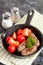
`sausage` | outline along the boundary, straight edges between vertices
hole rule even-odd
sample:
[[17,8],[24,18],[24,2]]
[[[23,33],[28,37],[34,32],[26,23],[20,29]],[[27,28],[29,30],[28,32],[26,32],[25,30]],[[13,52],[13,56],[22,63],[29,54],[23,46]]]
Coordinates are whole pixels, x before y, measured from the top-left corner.
[[36,46],[39,47],[40,46],[40,42],[37,37],[36,37],[34,33],[32,33],[31,36],[32,37],[36,40]]
[[32,46],[34,47],[30,49],[28,48],[26,48],[21,51],[21,53],[23,56],[30,55],[37,51],[37,47],[36,46]]
[[26,41],[22,42],[18,47],[17,49],[19,53],[20,52],[23,56],[30,55],[37,51],[37,47],[41,46],[40,45],[40,42],[37,37],[36,37],[34,33],[31,33],[31,37],[35,39],[36,41],[36,45],[35,45],[31,48],[26,48]]
[[23,42],[19,45],[17,49],[18,51],[19,52],[23,50],[26,46],[26,41]]

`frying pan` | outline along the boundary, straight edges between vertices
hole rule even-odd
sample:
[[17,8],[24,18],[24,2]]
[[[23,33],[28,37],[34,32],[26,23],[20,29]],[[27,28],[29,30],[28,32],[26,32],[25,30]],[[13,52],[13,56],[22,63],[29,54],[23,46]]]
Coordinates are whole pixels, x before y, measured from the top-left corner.
[[[38,29],[35,27],[31,25],[30,24],[31,20],[34,15],[34,9],[33,11],[32,9],[28,11],[28,14],[27,19],[25,24],[18,24],[13,26],[6,31],[7,32],[2,33],[2,40],[4,48],[7,50],[7,46],[5,41],[6,37],[10,36],[10,34],[11,36],[13,32],[18,30],[19,28],[23,29],[28,27],[28,29],[29,27],[36,36],[39,40],[40,41],[40,45],[37,50],[37,52],[42,48],[43,44],[42,38],[42,34],[39,29]],[[17,53],[17,50],[16,52],[11,54],[10,52],[10,54],[15,56],[16,57],[20,57],[18,58],[22,57],[20,58],[25,57],[26,57],[28,56],[23,56],[19,53]],[[32,13],[31,15],[29,14]]]

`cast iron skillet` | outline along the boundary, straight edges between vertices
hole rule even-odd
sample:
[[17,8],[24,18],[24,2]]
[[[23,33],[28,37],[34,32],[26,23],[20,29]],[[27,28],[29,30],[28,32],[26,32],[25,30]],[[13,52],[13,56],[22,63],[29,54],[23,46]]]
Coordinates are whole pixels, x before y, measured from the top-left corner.
[[[43,45],[42,40],[42,33],[35,27],[29,24],[33,16],[34,12],[33,10],[29,10],[28,13],[28,15],[27,20],[25,24],[21,24],[15,25],[7,30],[5,33],[2,33],[2,39],[3,45],[7,51],[7,46],[5,42],[6,37],[12,35],[13,32],[19,30],[17,29],[21,28],[24,29],[22,28],[27,28],[27,27],[31,29],[32,31],[36,36],[39,40],[40,42],[40,46],[38,48],[37,52],[41,49]],[[15,55],[13,56],[18,57],[21,58],[19,57],[23,58],[28,56],[23,56],[19,53],[17,53],[17,51],[14,53],[10,55]],[[32,13],[30,16],[31,11]]]

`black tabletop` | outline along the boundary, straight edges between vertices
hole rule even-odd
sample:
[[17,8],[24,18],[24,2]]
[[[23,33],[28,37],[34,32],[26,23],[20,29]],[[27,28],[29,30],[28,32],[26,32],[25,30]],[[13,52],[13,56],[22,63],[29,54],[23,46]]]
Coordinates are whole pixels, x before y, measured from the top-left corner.
[[32,65],[43,65],[43,48],[42,50],[33,62]]

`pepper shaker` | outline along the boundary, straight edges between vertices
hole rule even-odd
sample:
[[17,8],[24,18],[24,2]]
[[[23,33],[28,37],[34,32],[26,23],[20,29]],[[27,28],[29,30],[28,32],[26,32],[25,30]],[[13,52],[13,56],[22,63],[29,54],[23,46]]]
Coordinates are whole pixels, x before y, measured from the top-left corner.
[[21,18],[19,11],[19,8],[17,7],[13,7],[13,9],[11,9],[12,19],[13,23],[15,23],[19,22],[19,21]]

